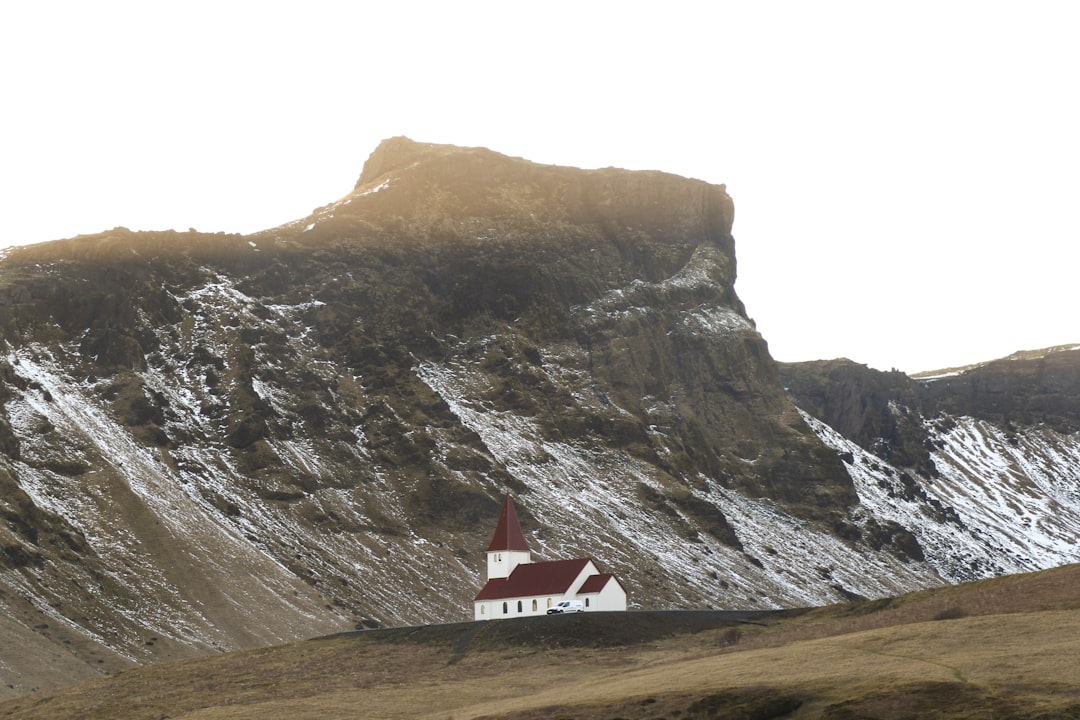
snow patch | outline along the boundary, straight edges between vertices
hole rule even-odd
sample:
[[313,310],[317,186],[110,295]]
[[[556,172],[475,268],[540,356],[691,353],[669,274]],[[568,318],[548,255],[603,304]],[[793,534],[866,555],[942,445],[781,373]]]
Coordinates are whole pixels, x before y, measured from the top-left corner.
[[804,413],[803,418],[826,444],[853,459],[846,465],[863,507],[875,520],[895,522],[916,536],[928,562],[952,583],[1011,573],[1032,571],[1080,561],[1080,459],[1080,435],[1062,435],[1047,429],[1030,428],[1019,441],[992,424],[969,417],[957,418],[954,426],[942,431],[934,421],[925,423],[935,450],[930,454],[939,474],[936,478],[916,478],[850,442],[823,423]]

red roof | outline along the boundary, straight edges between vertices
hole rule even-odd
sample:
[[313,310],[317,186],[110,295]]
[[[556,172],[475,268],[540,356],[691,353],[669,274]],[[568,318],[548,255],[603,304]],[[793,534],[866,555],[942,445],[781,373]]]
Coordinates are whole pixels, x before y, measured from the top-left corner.
[[614,575],[610,573],[604,573],[595,575],[588,577],[580,589],[576,594],[593,594],[601,592],[610,580],[614,578]]
[[517,565],[508,578],[496,578],[488,581],[474,600],[488,600],[564,594],[590,561],[588,558],[568,560],[521,564]]
[[495,532],[487,549],[488,552],[499,551],[517,551],[530,552],[530,549],[522,533],[514,505],[508,492],[505,496],[504,501]]

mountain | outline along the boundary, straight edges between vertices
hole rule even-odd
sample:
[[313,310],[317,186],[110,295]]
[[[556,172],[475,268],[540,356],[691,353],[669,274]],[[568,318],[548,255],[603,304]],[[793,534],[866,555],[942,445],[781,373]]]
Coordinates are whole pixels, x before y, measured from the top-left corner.
[[375,149],[351,193],[297,221],[251,235],[113,231],[8,250],[0,268],[0,624],[1,693],[17,694],[157,660],[270,644],[357,627],[444,622],[468,618],[502,494],[511,491],[536,558],[589,556],[624,580],[633,608],[780,608],[888,596],[913,589],[1073,562],[1080,516],[1076,349],[1002,361],[936,380],[873,371],[843,360],[790,366],[776,363],[735,291],[734,209],[724,187],[662,173],[546,167],[484,149],[431,145],[394,137]]

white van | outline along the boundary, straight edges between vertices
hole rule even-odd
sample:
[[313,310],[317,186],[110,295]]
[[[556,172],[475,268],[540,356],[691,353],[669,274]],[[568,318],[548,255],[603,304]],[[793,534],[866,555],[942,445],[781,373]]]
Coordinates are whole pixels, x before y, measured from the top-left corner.
[[576,600],[565,600],[552,607],[547,610],[547,614],[556,614],[582,612],[584,611],[583,602]]

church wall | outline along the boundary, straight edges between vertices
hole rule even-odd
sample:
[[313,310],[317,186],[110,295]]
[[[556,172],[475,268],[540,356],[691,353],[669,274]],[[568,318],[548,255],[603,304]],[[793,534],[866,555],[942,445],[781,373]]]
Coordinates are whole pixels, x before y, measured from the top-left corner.
[[584,584],[589,577],[600,573],[593,561],[589,560],[577,577],[568,588],[564,596],[565,599],[576,599],[576,594]]
[[[543,596],[482,601],[474,601],[474,620],[485,620],[542,615],[546,615],[548,608],[553,606],[562,600],[564,596],[555,595],[551,596]],[[517,611],[519,601],[521,605],[521,612]],[[504,602],[507,612],[503,612]]]
[[586,611],[625,611],[627,607],[627,596],[625,591],[615,579],[610,579],[599,593],[581,596],[579,599],[589,598],[589,602]]

